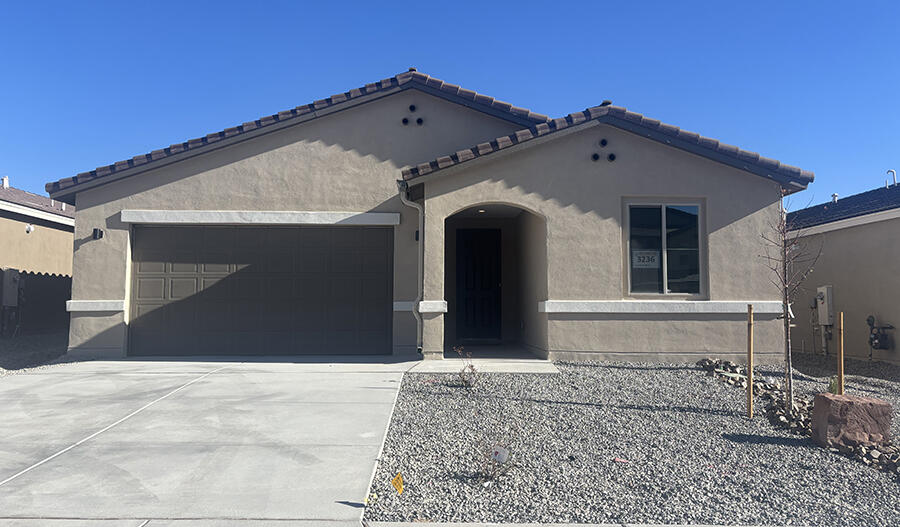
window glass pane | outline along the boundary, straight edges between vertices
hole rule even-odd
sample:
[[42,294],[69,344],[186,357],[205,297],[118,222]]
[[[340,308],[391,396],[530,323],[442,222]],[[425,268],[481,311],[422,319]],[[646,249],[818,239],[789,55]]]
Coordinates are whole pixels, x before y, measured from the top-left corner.
[[662,225],[661,207],[657,206],[632,206],[630,210],[630,255],[631,277],[631,291],[637,293],[662,293],[662,264],[661,259],[662,239],[661,235]]
[[675,293],[699,293],[700,278],[699,259],[699,229],[698,218],[699,212],[697,206],[666,206],[666,222],[667,280],[668,292]]

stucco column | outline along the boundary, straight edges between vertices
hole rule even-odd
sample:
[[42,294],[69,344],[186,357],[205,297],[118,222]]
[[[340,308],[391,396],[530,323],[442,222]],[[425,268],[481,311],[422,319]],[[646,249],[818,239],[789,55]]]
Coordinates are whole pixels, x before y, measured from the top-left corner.
[[[424,242],[424,288],[423,302],[428,305],[430,310],[433,310],[442,303],[446,306],[444,295],[444,217],[433,207],[426,206]],[[425,312],[422,308],[423,326],[423,354],[426,359],[442,359],[444,348],[444,325],[445,313],[439,311],[437,307],[438,311]]]

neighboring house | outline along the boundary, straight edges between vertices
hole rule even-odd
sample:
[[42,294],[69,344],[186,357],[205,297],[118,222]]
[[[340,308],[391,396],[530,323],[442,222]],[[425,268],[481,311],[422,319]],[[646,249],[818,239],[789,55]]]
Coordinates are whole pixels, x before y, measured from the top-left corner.
[[7,175],[0,179],[0,268],[10,268],[29,272],[72,276],[73,236],[75,221],[75,207],[59,201],[11,187]]
[[528,349],[539,356],[564,359],[633,358],[667,360],[744,354],[747,303],[756,304],[758,349],[762,360],[777,360],[783,333],[776,318],[781,304],[761,259],[761,232],[778,214],[780,196],[807,188],[813,174],[607,104],[554,120],[411,70],[370,85],[46,185],[52,198],[78,204],[70,352],[86,357],[135,355],[409,353],[420,347],[426,358],[439,358],[454,345]]
[[835,354],[837,347],[837,333],[834,325],[819,324],[818,305],[815,298],[820,287],[831,286],[834,322],[840,312],[844,312],[844,349],[847,356],[868,358],[871,350],[873,359],[900,362],[900,354],[897,349],[897,331],[884,330],[889,348],[870,350],[867,317],[874,316],[876,326],[892,325],[900,329],[900,201],[900,185],[892,185],[839,199],[793,212],[788,215],[789,226],[799,231],[801,246],[805,253],[820,256],[793,305],[795,319],[792,339],[794,351],[817,352]]
[[73,252],[73,240],[75,208],[62,202],[11,187],[8,176],[0,177],[0,337],[29,332],[65,329],[67,320],[64,305],[70,294]]

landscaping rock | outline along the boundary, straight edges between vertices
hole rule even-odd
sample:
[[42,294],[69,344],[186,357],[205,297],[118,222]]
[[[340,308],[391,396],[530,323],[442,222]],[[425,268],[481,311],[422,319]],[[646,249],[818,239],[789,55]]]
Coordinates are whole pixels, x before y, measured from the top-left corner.
[[[900,525],[900,492],[891,454],[880,447],[881,456],[865,465],[855,448],[840,456],[816,446],[805,431],[814,393],[822,391],[828,379],[795,376],[796,408],[785,427],[773,427],[767,419],[746,419],[744,391],[728,385],[715,370],[724,364],[713,365],[709,378],[691,366],[635,363],[559,364],[559,375],[513,374],[486,374],[472,390],[450,383],[451,376],[406,374],[371,489],[380,498],[365,509],[365,521],[414,521],[496,523],[566,523],[674,525],[814,525],[818,527],[895,527]],[[499,441],[510,446],[515,466],[504,476],[492,480],[484,476],[484,449]],[[760,366],[755,386],[768,406],[784,405],[774,380],[782,374],[774,367]],[[868,380],[865,388],[900,407],[900,382],[891,379],[877,386]],[[408,488],[399,496],[388,481],[401,471]]]
[[847,395],[839,395],[828,393],[820,393],[815,396],[812,423],[813,438],[821,446],[873,446],[884,445],[890,442],[892,411],[891,405],[884,400]]

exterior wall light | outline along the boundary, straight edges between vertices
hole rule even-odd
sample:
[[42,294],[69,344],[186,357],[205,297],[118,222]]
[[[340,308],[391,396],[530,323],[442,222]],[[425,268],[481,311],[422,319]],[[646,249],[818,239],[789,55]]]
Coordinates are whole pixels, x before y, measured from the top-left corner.
[[30,233],[34,232],[35,228],[34,225],[30,224],[26,224],[25,229],[26,234],[30,234]]

